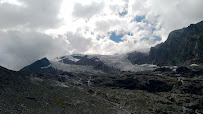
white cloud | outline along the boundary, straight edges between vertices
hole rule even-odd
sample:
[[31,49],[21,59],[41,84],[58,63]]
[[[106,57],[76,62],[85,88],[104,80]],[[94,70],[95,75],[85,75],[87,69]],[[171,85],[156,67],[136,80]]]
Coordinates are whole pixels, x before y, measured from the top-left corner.
[[69,32],[65,34],[67,35],[66,36],[69,43],[69,48],[67,49],[71,50],[68,52],[73,53],[83,53],[87,51],[88,51],[88,49],[92,47],[93,43],[90,38],[86,38],[82,36],[79,34],[74,34],[70,32]]
[[97,14],[101,11],[102,11],[104,4],[105,3],[96,3],[94,2],[89,5],[83,5],[79,3],[74,4],[74,6],[72,14],[74,17],[84,18],[88,19],[92,17],[93,15]]
[[[165,0],[151,0],[150,2],[151,6],[152,7],[150,7],[154,14],[159,15],[159,16],[157,19],[157,23],[161,25],[163,28],[165,32],[161,33],[163,34],[167,34],[173,30],[178,29],[185,27],[187,27],[189,24],[196,23],[203,20],[203,7],[201,7],[203,3],[203,1],[201,0],[173,0],[169,1]],[[164,40],[166,40],[165,37]]]

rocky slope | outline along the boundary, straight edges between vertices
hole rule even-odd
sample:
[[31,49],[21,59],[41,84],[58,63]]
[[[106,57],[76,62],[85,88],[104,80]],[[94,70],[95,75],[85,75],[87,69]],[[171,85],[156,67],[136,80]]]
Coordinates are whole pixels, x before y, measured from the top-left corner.
[[22,71],[16,72],[8,70],[4,68],[0,68],[0,113],[86,113],[90,113],[127,114],[133,113],[136,114],[143,114],[147,113],[150,114],[157,113],[161,114],[170,113],[177,113],[181,114],[190,113],[203,113],[203,75],[202,77],[203,72],[202,68],[189,69],[182,67],[177,69],[177,72],[171,70],[166,68],[161,68],[157,69],[153,72],[146,72],[134,73],[126,72],[110,74],[100,74],[94,75],[90,74],[65,72],[61,71],[51,72],[44,71],[43,69],[36,71]]
[[176,30],[170,33],[167,40],[163,43],[159,44],[156,46],[151,48],[151,49],[148,55],[136,52],[131,53],[127,54],[130,56],[128,58],[132,63],[137,64],[141,64],[146,63],[155,64],[160,66],[175,65],[180,66],[192,64],[196,63],[197,64],[202,64],[203,62],[203,21],[200,22],[196,24],[191,24],[189,27],[178,30]]

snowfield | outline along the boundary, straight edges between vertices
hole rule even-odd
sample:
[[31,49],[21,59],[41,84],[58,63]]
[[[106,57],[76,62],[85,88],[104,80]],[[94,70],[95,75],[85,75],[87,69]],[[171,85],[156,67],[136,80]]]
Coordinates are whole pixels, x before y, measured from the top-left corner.
[[104,63],[108,66],[121,71],[129,71],[133,72],[144,71],[153,70],[157,68],[158,68],[158,66],[149,64],[139,65],[133,65],[128,59],[127,60],[128,56],[127,54],[117,54],[113,55],[88,55],[89,58],[97,57],[98,58]]
[[82,73],[94,74],[105,73],[100,70],[95,70],[92,66],[88,66],[76,65],[65,64],[58,61],[50,61],[51,65],[54,69],[60,70],[65,72],[69,72]]
[[[115,69],[122,71],[138,72],[139,71],[150,71],[155,69],[159,67],[158,66],[149,64],[138,65],[134,65],[127,59],[128,55],[126,54],[116,54],[114,55],[87,55],[87,56],[89,59],[93,58],[97,58],[99,59],[95,61],[101,61],[108,66]],[[52,63],[52,67],[54,67],[56,69],[69,72],[83,72],[102,73],[102,71],[100,70],[95,70],[92,66],[76,65],[67,64],[63,64],[63,59],[68,59],[74,62],[76,62],[80,60],[81,59],[74,58],[74,56],[79,56],[84,57],[84,55],[79,54],[77,54],[72,55],[67,55],[62,57],[58,57],[54,59],[51,63]],[[60,61],[62,62],[59,62]]]

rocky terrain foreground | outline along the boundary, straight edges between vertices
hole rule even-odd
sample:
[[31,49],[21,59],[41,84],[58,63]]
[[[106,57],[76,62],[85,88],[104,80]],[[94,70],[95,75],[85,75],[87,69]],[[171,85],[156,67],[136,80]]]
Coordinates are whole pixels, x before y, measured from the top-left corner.
[[190,67],[190,69],[183,67],[177,68],[176,71],[171,69],[162,67],[150,72],[139,72],[135,73],[131,72],[125,72],[110,74],[93,74],[71,73],[55,70],[31,72],[20,71],[18,72],[11,71],[2,67],[0,69],[0,113],[69,113],[106,114],[151,114],[191,114],[189,113],[198,114],[203,113],[203,68],[199,66],[197,67]]

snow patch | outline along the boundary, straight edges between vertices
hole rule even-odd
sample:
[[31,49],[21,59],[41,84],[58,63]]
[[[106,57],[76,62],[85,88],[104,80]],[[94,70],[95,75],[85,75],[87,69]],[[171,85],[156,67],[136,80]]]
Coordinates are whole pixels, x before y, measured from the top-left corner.
[[80,60],[81,59],[74,58],[73,56],[75,55],[67,55],[62,57],[58,58],[60,57],[55,58],[55,61],[62,61],[62,64],[64,59],[68,59],[74,62],[76,62]]
[[43,67],[40,68],[42,69],[46,69],[50,67],[51,67],[51,63],[50,65]]
[[66,56],[62,59],[68,59],[75,62],[79,61],[80,59],[75,58],[72,56]]
[[55,86],[64,87],[65,88],[69,88],[69,86],[68,86],[64,83],[56,81],[56,82]]
[[92,66],[88,66],[78,65],[66,64],[56,61],[50,61],[50,63],[51,63],[53,68],[59,70],[67,72],[82,73],[96,74],[103,73],[101,70],[95,70]]
[[189,66],[194,67],[198,67],[200,65],[196,64],[192,64]]
[[117,69],[121,71],[130,71],[134,72],[143,71],[153,70],[157,68],[158,68],[158,66],[149,64],[138,65],[134,65],[127,59],[128,55],[126,54],[116,54],[114,55],[88,55],[88,58],[91,58],[96,57],[106,64],[106,65],[115,69]]
[[[109,67],[122,71],[129,71],[133,72],[144,71],[150,71],[155,69],[159,67],[158,66],[150,64],[136,65],[132,64],[127,58],[128,58],[128,55],[126,54],[116,54],[112,55],[87,55],[87,58],[90,59],[95,58],[99,58],[94,60],[99,61],[101,61]],[[93,67],[89,66],[76,65],[72,65],[66,64],[70,66],[64,66],[64,64],[62,69],[62,64],[57,63],[58,62],[63,63],[63,59],[68,59],[75,62],[79,61],[80,59],[75,58],[74,56],[78,56],[83,57],[86,55],[76,54],[72,54],[74,55],[68,55],[54,59],[54,60],[56,63],[54,63],[56,67],[57,66],[61,71],[63,69],[65,71],[82,71],[82,72],[86,71],[90,72],[90,68],[92,71],[96,71],[95,70]],[[83,69],[85,70],[82,70]]]

